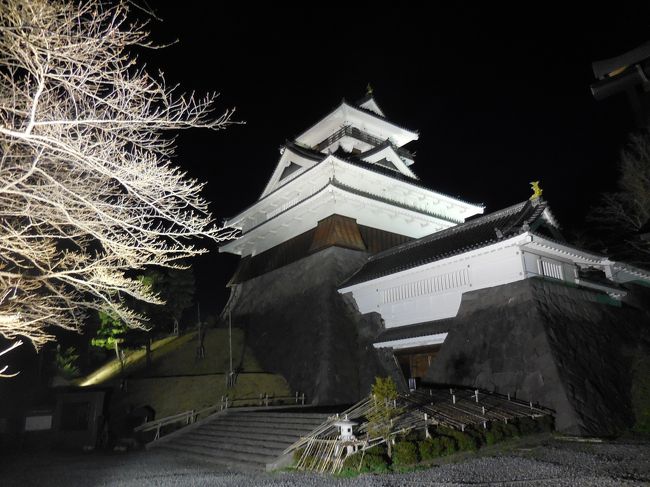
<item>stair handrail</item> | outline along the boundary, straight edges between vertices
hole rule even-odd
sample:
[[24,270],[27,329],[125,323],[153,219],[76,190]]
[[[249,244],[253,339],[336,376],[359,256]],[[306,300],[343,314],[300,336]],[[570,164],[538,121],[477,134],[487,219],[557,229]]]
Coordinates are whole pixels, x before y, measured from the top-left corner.
[[[184,422],[188,425],[195,423],[198,417],[215,412],[224,411],[234,407],[234,402],[238,400],[244,400],[259,399],[255,396],[231,399],[226,395],[221,397],[221,401],[215,404],[199,410],[189,410],[155,420],[144,423],[134,428],[133,432],[144,432],[154,430],[156,431],[153,441],[160,439],[161,427],[180,422]],[[268,407],[273,400],[284,399],[295,399],[296,405],[300,400],[304,407],[305,401],[305,393],[299,395],[297,391],[294,396],[271,396],[267,393],[259,396],[260,400],[263,397],[264,406]]]
[[190,424],[194,422],[195,414],[195,410],[189,410],[156,420],[148,422],[134,428],[134,432],[144,432],[156,429],[154,440],[160,439],[160,431],[162,427],[179,422],[185,422],[186,424]]

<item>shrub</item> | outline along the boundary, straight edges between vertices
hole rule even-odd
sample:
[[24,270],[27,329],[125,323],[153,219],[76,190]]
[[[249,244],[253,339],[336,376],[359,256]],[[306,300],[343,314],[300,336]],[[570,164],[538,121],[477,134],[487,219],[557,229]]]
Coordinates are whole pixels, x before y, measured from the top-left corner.
[[540,425],[541,431],[544,431],[549,432],[554,430],[555,428],[554,416],[547,415],[539,419],[538,421]]
[[453,430],[448,435],[456,440],[457,448],[460,451],[475,451],[479,448],[477,442],[474,437],[464,432]]
[[455,440],[454,451],[476,451],[481,443],[477,438],[477,434],[471,434],[468,430],[464,432],[441,426],[435,429],[439,436],[445,436],[451,439]]
[[490,425],[490,429],[496,432],[498,436],[502,439],[510,438],[519,436],[519,429],[516,424],[511,423],[499,422],[494,422]]
[[294,464],[298,464],[297,463],[300,459],[301,458],[304,451],[304,449],[297,449],[293,451],[293,458]]
[[[420,441],[417,445],[420,458],[424,461],[428,461],[441,456],[445,456],[453,454],[459,450],[459,445],[455,437],[438,434],[439,435]],[[463,441],[473,441],[464,437],[463,437]],[[457,432],[461,435],[464,435],[464,433]],[[467,444],[465,446],[469,448]]]
[[394,464],[400,466],[417,464],[418,460],[418,449],[417,445],[413,442],[409,441],[399,441],[394,447],[392,459]]
[[388,471],[388,460],[384,453],[372,452],[367,452],[364,456],[363,462],[361,470],[365,472],[380,473],[384,473]]
[[632,430],[636,433],[645,434],[650,434],[650,356],[639,353],[635,359],[632,370],[632,380],[631,397],[635,420]]
[[[341,476],[349,476],[354,475],[357,473],[385,473],[389,471],[388,464],[388,459],[386,455],[386,449],[382,445],[368,450],[363,455],[363,460],[361,459],[362,453],[359,452],[346,458],[341,471]],[[361,461],[361,469],[358,468]]]
[[60,345],[57,345],[55,357],[55,365],[57,373],[66,379],[72,379],[80,376],[79,368],[76,366],[79,356],[74,347],[69,347],[63,350]]
[[487,443],[486,440],[486,434],[487,430],[486,430],[482,426],[474,428],[475,427],[466,428],[465,433],[471,437],[472,437],[477,447],[479,448],[483,446]]
[[539,426],[536,420],[532,418],[528,417],[518,418],[517,424],[519,431],[521,435],[525,435],[539,432]]
[[454,438],[446,436],[440,436],[439,439],[441,447],[441,455],[449,455],[454,454],[457,450],[457,444]]
[[418,449],[419,455],[422,461],[427,461],[431,460],[440,456],[440,442],[436,441],[432,438],[428,438],[418,442]]

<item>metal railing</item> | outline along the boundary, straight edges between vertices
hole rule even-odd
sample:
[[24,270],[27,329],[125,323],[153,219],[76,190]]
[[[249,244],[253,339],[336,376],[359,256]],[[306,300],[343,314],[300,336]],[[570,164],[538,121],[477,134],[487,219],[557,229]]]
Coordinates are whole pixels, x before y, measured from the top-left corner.
[[[387,141],[366,133],[352,126],[345,126],[315,146],[316,150],[320,151],[336,142],[346,136],[352,137],[363,142],[365,142],[376,147],[386,142]],[[397,154],[408,159],[413,160],[413,155],[408,150],[401,148],[395,148]]]
[[[280,396],[270,395],[267,393],[262,393],[256,396],[249,396],[230,399],[229,396],[222,396],[220,404],[222,410],[234,407],[259,406],[267,407],[273,405],[288,405],[293,402],[296,405],[305,405],[305,394],[296,392],[294,396]],[[240,406],[234,406],[237,402]]]
[[296,392],[295,395],[280,396],[270,395],[267,393],[262,393],[258,395],[230,399],[227,395],[221,396],[220,402],[214,405],[198,410],[190,410],[156,420],[148,422],[134,428],[134,432],[140,432],[155,431],[155,435],[152,442],[160,439],[161,435],[161,431],[163,427],[180,423],[181,425],[177,430],[195,423],[198,419],[207,417],[215,413],[223,412],[232,408],[252,406],[267,407],[274,405],[305,405],[305,394]]

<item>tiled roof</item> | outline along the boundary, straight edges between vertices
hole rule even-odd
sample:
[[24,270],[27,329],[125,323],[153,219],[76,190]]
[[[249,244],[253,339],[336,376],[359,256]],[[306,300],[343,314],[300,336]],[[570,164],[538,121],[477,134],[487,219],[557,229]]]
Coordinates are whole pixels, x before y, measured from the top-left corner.
[[285,147],[297,154],[301,156],[311,160],[318,161],[323,160],[328,155],[318,151],[302,146],[291,140],[287,140],[285,143]]
[[376,113],[358,106],[354,103],[349,102],[343,98],[341,102],[332,110],[328,112],[325,116],[320,118],[317,122],[312,125],[307,129],[302,131],[296,138],[298,138],[316,126],[320,123],[332,113],[344,104],[350,107],[384,122],[394,126],[398,128],[414,134],[418,134],[418,131],[413,130],[403,126],[390,121]]
[[[451,196],[441,192],[433,190],[423,185],[416,182],[417,180],[398,172],[379,165],[366,162],[354,157],[350,157],[346,159],[336,154],[332,154],[343,162],[407,183],[412,186],[436,193],[447,198],[466,204],[477,206],[483,206],[469,202],[457,197]],[[286,147],[306,157],[312,157],[318,162],[304,171],[295,178],[301,177],[318,167],[329,155],[325,154],[302,147],[292,142],[287,142]],[[256,206],[262,201],[267,199],[283,188],[285,183],[282,184],[243,209],[237,214],[240,214]],[[226,218],[226,222],[230,220],[235,216]]]
[[503,240],[528,230],[531,224],[540,217],[548,205],[542,199],[535,204],[528,200],[518,204],[487,215],[472,219],[464,223],[396,247],[370,257],[364,266],[340,287],[344,287],[363,282],[423,265]]
[[[457,223],[453,219],[437,213],[405,204],[401,202],[363,191],[344,184],[340,182],[336,179],[332,178],[321,188],[289,206],[282,211],[270,217],[254,226],[244,233],[247,234],[284,214],[305,202],[317,196],[331,186],[338,188],[349,193],[358,195],[366,198],[384,203],[417,213],[424,215],[430,216],[453,223]],[[306,171],[312,170],[314,166]]]
[[401,326],[387,329],[378,335],[373,341],[378,343],[432,335],[448,332],[455,318],[448,318],[439,320],[420,323],[407,326]]
[[[360,154],[353,154],[346,152],[341,149],[332,154],[339,159],[350,164],[378,173],[409,184],[419,188],[434,192],[441,195],[464,204],[482,207],[484,205],[468,201],[458,197],[443,193],[416,182],[420,178],[413,178],[405,175],[398,171],[387,168],[377,164],[370,163],[360,158],[370,155],[380,146]],[[294,142],[288,141],[285,146],[307,158],[318,159],[324,160],[328,155],[299,145]]]

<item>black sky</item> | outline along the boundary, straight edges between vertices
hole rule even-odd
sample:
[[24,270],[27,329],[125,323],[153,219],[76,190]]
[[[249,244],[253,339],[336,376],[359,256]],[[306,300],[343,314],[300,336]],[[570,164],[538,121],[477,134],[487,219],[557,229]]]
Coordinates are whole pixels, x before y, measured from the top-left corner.
[[[280,145],[317,121],[344,98],[353,101],[364,95],[367,83],[373,85],[375,97],[389,119],[420,132],[420,140],[409,147],[418,153],[413,168],[427,187],[474,202],[484,203],[491,212],[529,197],[528,181],[540,179],[544,194],[564,228],[569,231],[582,224],[586,211],[602,191],[615,188],[617,155],[634,123],[623,96],[597,103],[590,95],[591,61],[620,54],[650,39],[650,7],[644,1],[633,5],[611,4],[606,11],[593,2],[572,10],[525,2],[514,8],[495,8],[492,1],[479,6],[404,2],[386,7],[377,2],[352,5],[320,2],[312,7],[280,7],[274,3],[261,7],[249,2],[186,2],[152,6],[163,20],[150,23],[153,41],[163,43],[178,39],[171,47],[142,55],[151,68],[161,69],[170,81],[179,83],[188,91],[220,91],[223,107],[237,106],[236,118],[247,122],[219,133],[192,131],[179,135],[177,163],[207,184],[206,195],[217,218],[231,217],[257,199],[276,164]],[[210,255],[197,259],[196,270],[202,303],[218,310],[226,298],[225,285],[238,259],[218,254],[214,244]]]

